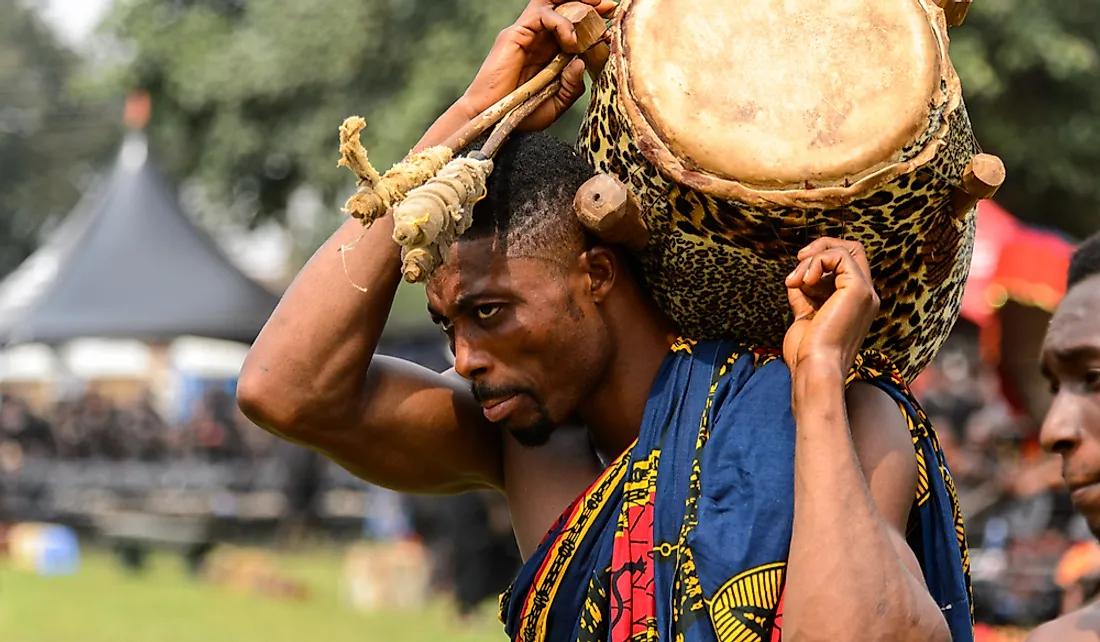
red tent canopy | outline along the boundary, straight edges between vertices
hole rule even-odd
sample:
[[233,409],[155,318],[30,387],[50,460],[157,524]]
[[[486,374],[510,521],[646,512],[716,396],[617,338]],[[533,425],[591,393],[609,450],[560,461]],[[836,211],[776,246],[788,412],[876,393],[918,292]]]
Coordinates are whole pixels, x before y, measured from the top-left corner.
[[979,204],[973,262],[962,304],[961,317],[979,326],[982,358],[999,370],[1004,394],[1018,410],[1024,411],[1037,421],[1045,415],[1050,399],[1046,384],[1040,375],[1038,358],[1049,317],[1065,293],[1069,262],[1076,246],[1056,233],[1025,225],[991,200]]
[[979,204],[973,262],[962,304],[962,317],[984,328],[994,321],[999,310],[1010,301],[1052,312],[1065,293],[1065,283],[1070,259],[1075,248],[1073,244],[1055,233],[1031,227],[1021,222],[991,200]]

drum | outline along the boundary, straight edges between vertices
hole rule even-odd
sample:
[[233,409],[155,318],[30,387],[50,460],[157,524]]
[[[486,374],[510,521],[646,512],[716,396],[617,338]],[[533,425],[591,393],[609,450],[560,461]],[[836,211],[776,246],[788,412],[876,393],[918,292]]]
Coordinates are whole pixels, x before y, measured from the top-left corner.
[[791,320],[784,284],[802,247],[820,236],[860,240],[866,247],[882,306],[866,346],[881,350],[908,377],[915,377],[931,360],[956,321],[972,253],[976,201],[974,163],[979,151],[963,101],[960,82],[949,58],[947,24],[943,10],[930,0],[719,0],[623,0],[613,22],[611,57],[598,77],[580,135],[581,152],[597,169],[625,183],[640,205],[651,240],[639,253],[647,288],[688,337],[735,338],[778,347]]

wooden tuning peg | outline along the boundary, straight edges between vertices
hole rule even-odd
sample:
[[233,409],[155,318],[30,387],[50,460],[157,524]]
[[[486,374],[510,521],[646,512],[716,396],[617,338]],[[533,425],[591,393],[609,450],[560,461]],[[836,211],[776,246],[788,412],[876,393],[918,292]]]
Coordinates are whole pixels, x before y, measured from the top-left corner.
[[964,173],[962,185],[955,189],[953,197],[953,204],[957,215],[969,211],[981,200],[992,198],[1003,184],[1006,177],[1006,172],[1002,161],[994,155],[982,153],[975,156],[970,163]]
[[638,251],[646,247],[649,241],[650,235],[641,214],[641,209],[636,199],[627,187],[616,178],[607,174],[598,174],[586,182],[578,191],[575,197],[574,206],[579,219],[586,229],[608,243],[621,244],[634,251]]

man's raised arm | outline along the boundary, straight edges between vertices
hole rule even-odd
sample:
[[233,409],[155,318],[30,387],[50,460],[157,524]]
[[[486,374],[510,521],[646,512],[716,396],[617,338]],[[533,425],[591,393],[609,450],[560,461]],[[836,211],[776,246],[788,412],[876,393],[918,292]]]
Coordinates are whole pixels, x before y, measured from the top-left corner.
[[[400,277],[400,249],[392,239],[392,218],[387,215],[365,229],[356,219],[345,222],[314,255],[293,282],[251,350],[239,377],[238,402],[247,416],[268,431],[319,450],[371,482],[408,491],[447,492],[500,483],[499,445],[494,431],[482,420],[480,411],[463,385],[411,364],[374,355],[389,315]],[[435,144],[466,122],[460,107],[452,107],[426,135],[420,146]],[[449,436],[461,430],[466,433],[461,441]],[[466,445],[456,451],[456,441]],[[367,289],[361,292],[352,282]],[[342,254],[341,248],[355,246]]]
[[[313,256],[294,281],[254,345],[241,371],[237,399],[246,416],[272,433],[320,451],[368,481],[399,490],[414,492],[459,492],[479,487],[504,487],[499,432],[488,424],[465,384],[402,361],[374,355],[391,308],[400,277],[400,249],[392,239],[393,219],[387,215],[365,230],[355,219],[344,223]],[[517,22],[501,33],[477,77],[462,98],[437,120],[414,150],[440,144],[471,119],[517,87],[559,51],[559,45],[576,39],[572,24],[553,9],[561,0],[532,0]],[[561,92],[524,122],[527,129],[540,129],[550,124],[584,93],[584,65],[578,61],[564,72]],[[341,247],[355,245],[341,257]],[[600,0],[583,0],[595,6]]]
[[[863,247],[853,242],[822,238],[798,254],[802,262],[786,283],[796,320],[785,338],[784,355],[792,371],[792,401],[797,429],[795,456],[795,510],[786,587],[783,638],[796,641],[843,640],[906,642],[950,642],[949,627],[926,586],[918,560],[904,538],[906,523],[916,494],[918,470],[908,426],[896,403],[883,391],[858,381],[846,392],[846,376],[879,308]],[[830,287],[826,274],[836,278]]]

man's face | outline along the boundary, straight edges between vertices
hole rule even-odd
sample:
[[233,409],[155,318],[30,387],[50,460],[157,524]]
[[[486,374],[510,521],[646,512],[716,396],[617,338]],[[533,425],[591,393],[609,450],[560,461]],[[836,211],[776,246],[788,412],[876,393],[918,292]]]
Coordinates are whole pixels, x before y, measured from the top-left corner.
[[1093,277],[1078,284],[1071,289],[1053,316],[1043,348],[1042,361],[1044,374],[1051,383],[1055,397],[1042,427],[1041,440],[1045,448],[1062,456],[1064,481],[1071,492],[1074,505],[1084,516],[1094,534],[1100,535],[1100,277]]
[[590,281],[579,256],[556,259],[504,256],[492,238],[463,240],[452,247],[448,264],[439,269],[427,286],[430,313],[448,334],[455,357],[455,370],[471,382],[473,391],[488,420],[506,427],[522,445],[534,447],[546,444],[556,425],[571,420],[608,368],[610,357],[607,326],[590,294]]

